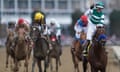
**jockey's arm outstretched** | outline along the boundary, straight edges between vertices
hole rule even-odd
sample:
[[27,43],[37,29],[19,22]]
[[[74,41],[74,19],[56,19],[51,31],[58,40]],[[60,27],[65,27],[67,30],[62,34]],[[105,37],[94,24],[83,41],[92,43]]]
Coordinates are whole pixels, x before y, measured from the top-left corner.
[[84,51],[86,54],[87,48],[91,43],[90,43],[92,40],[92,38],[96,30],[96,26],[104,26],[104,15],[102,11],[104,7],[104,4],[101,2],[97,2],[99,3],[95,4],[94,8],[89,10],[89,11],[84,14],[88,16],[88,22],[87,35],[87,39],[86,37],[87,40],[84,47],[85,51]]

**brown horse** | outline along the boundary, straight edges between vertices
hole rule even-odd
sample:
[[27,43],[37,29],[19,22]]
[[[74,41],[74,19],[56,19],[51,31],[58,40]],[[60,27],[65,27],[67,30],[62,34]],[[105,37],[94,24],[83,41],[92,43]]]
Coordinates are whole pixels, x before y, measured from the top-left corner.
[[[76,72],[77,69],[77,72],[79,72],[79,61],[82,61],[82,51],[83,51],[81,43],[80,43],[78,40],[76,44],[75,42],[74,49],[71,48],[72,59],[73,61],[75,72]],[[83,40],[87,39],[86,38],[86,33],[82,32],[81,33],[80,39]]]
[[18,64],[21,60],[25,60],[25,64],[24,65],[26,69],[26,72],[28,72],[28,61],[30,56],[29,56],[31,51],[29,47],[29,44],[26,39],[24,33],[23,29],[21,29],[18,31],[18,35],[16,39],[15,37],[15,40],[16,44],[14,49],[15,57],[15,66],[14,70],[15,72],[18,71]]
[[105,45],[104,47],[106,40],[106,38],[102,38],[101,36],[101,38],[100,40],[95,40],[98,39],[101,35],[102,36],[101,33],[104,34],[105,31],[104,28],[98,28],[94,37],[93,38],[93,43],[89,51],[88,61],[90,62],[91,68],[91,72],[98,72],[100,70],[102,72],[106,72],[107,58],[107,53],[105,51]]
[[[10,55],[11,59],[13,59],[13,61],[15,56],[14,55],[14,51],[10,48],[14,39],[14,31],[9,31],[8,36],[6,42],[6,68],[8,68],[8,64],[10,59],[9,58]],[[12,66],[12,60],[11,61],[11,68]]]
[[34,58],[32,65],[32,72],[34,72],[35,63],[37,62],[38,68],[39,68],[39,72],[42,72],[43,70],[42,71],[42,66],[41,62],[44,61],[44,68],[44,72],[46,72],[46,71],[48,64],[48,58],[49,46],[48,42],[43,36],[42,38],[41,29],[40,31],[39,26],[35,26],[37,25],[31,27],[31,36],[34,42],[33,56]]
[[90,49],[89,48],[88,56],[88,60],[91,66],[91,72],[96,72],[101,71],[102,72],[106,72],[107,58],[107,54],[105,50],[105,44],[106,40],[105,35],[105,31],[103,27],[99,27],[101,28],[97,28],[97,30],[94,36],[93,37],[93,42]]
[[52,48],[49,53],[48,56],[49,54],[48,58],[49,57],[50,66],[51,70],[51,72],[53,72],[52,59],[54,58],[56,62],[56,72],[58,72],[58,62],[60,66],[61,64],[60,57],[62,53],[62,50],[60,44],[58,43],[56,35],[53,33],[51,33],[50,37],[51,45],[52,43]]

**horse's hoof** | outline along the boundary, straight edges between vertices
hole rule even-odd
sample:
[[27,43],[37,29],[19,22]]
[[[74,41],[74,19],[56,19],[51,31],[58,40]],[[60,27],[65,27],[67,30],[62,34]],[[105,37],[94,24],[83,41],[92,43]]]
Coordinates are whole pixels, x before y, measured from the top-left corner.
[[14,72],[17,72],[19,70],[16,66],[16,68],[14,68]]
[[20,62],[19,65],[20,68],[22,66]]
[[8,65],[6,65],[6,68],[8,68]]

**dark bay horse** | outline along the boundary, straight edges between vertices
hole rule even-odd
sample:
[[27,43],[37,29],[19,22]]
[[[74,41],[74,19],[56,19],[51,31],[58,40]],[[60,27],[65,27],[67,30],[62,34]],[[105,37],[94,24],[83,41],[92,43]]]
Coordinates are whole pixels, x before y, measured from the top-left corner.
[[31,26],[31,33],[30,34],[34,42],[33,56],[34,57],[33,60],[34,58],[32,65],[32,72],[34,72],[35,63],[37,62],[38,68],[39,68],[39,72],[42,72],[42,66],[41,62],[43,59],[44,63],[44,72],[46,72],[46,71],[48,64],[48,58],[49,46],[48,41],[42,36],[41,31],[39,28],[39,26]]
[[[6,42],[5,47],[6,45],[6,68],[8,68],[8,67],[9,59],[11,62],[11,68],[12,66],[12,58],[13,60],[14,61],[14,56],[15,58],[14,53],[14,52],[11,48],[12,42],[13,44],[14,36],[14,31],[9,31]],[[9,56],[11,57],[11,59],[8,58],[10,57]]]
[[[91,68],[91,72],[96,72],[101,71],[102,72],[106,72],[107,60],[107,54],[105,50],[105,46],[106,38],[105,31],[104,27],[98,27],[94,36],[93,35],[93,40],[88,52],[88,61],[90,64]],[[87,65],[87,62],[86,63]]]
[[29,44],[26,39],[24,33],[24,29],[19,29],[18,34],[18,35],[15,39],[16,44],[14,49],[15,57],[15,66],[14,71],[17,72],[19,68],[18,69],[18,65],[21,60],[25,60],[25,64],[24,64],[26,72],[28,72],[28,61],[30,56],[29,56],[31,51],[29,47]]
[[[79,72],[79,61],[82,61],[82,53],[83,49],[82,48],[82,43],[81,45],[80,41],[76,41],[78,42],[74,45],[74,49],[71,48],[72,59],[73,61],[75,72],[77,72],[75,71]],[[84,40],[82,41],[86,40],[86,33],[82,32],[81,31],[81,36],[80,37],[81,41]]]
[[54,58],[56,62],[56,72],[58,72],[58,64],[61,65],[60,57],[62,53],[61,51],[62,51],[61,47],[57,40],[56,34],[55,33],[51,33],[50,38],[51,43],[52,45],[52,49],[50,49],[50,51],[48,55],[49,55],[48,58],[49,56],[49,60],[51,72],[53,72],[52,59]]

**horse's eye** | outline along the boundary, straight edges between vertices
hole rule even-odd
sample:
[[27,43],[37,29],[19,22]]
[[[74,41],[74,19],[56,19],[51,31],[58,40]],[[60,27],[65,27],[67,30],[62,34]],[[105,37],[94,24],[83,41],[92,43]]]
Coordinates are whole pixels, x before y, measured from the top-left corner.
[[33,28],[34,32],[36,29],[37,28]]

